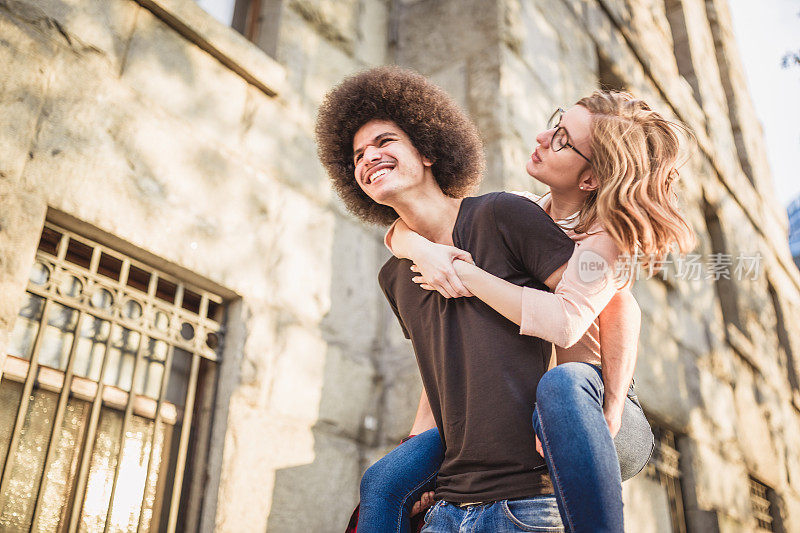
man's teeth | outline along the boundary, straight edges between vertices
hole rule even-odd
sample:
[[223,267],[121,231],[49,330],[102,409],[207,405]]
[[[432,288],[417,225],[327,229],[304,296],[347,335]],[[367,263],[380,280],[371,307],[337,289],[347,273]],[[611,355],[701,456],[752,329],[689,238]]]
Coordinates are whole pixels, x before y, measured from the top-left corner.
[[377,171],[370,176],[368,182],[370,183],[381,177],[391,171],[387,167],[386,169],[382,169],[378,171]]

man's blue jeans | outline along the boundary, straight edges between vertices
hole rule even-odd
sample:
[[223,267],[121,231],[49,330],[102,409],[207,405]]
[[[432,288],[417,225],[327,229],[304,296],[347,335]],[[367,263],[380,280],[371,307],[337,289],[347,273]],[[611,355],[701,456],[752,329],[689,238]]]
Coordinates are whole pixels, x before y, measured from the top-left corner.
[[[604,388],[600,369],[585,363],[564,363],[547,372],[537,386],[537,403],[533,418],[533,426],[542,444],[546,462],[556,494],[545,499],[553,505],[555,498],[565,529],[548,529],[554,527],[548,520],[538,523],[526,522],[538,516],[551,516],[539,512],[544,504],[543,497],[523,500],[513,500],[472,507],[490,513],[521,518],[510,522],[521,528],[507,531],[623,531],[621,482],[637,474],[646,464],[653,449],[653,435],[632,386],[628,393],[619,434],[612,441],[602,410]],[[358,525],[358,533],[407,533],[410,529],[410,509],[424,491],[433,490],[436,472],[443,458],[443,446],[437,430],[432,429],[413,438],[396,448],[368,469],[361,481],[361,508]],[[483,523],[476,513],[439,501],[426,515],[429,525],[442,527],[436,516],[440,511],[477,524]],[[477,528],[473,531],[496,531]]]
[[527,499],[503,500],[484,504],[461,506],[443,501],[437,502],[427,513],[422,533],[452,533],[462,531],[494,533],[538,532],[549,533],[563,533],[564,531],[554,495],[543,495]]

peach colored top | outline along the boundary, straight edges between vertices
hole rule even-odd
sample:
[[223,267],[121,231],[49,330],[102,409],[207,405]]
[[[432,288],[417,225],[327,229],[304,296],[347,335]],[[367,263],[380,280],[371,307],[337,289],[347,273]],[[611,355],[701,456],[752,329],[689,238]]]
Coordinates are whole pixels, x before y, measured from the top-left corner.
[[[578,213],[557,222],[577,245],[560,282],[552,293],[523,286],[520,333],[541,338],[553,343],[556,348],[557,365],[567,362],[584,362],[601,365],[601,354],[598,316],[623,284],[615,279],[615,263],[619,255],[619,250],[609,235],[600,225],[596,225],[586,233],[576,234],[573,229],[577,223]],[[526,191],[522,192],[512,191],[536,203],[550,214],[550,193],[538,196]],[[385,245],[392,251],[388,239],[394,228],[393,223],[386,232]]]
[[[600,365],[601,359],[599,324],[598,316],[624,283],[615,279],[615,264],[619,255],[619,249],[605,230],[598,224],[585,233],[576,234],[573,229],[577,222],[578,212],[567,219],[557,221],[576,245],[575,249],[560,282],[552,293],[525,287],[523,289],[520,333],[539,337],[554,343],[556,350],[557,364],[579,361]],[[550,212],[550,193],[540,197],[527,192],[517,192],[521,195],[539,204],[546,212]]]

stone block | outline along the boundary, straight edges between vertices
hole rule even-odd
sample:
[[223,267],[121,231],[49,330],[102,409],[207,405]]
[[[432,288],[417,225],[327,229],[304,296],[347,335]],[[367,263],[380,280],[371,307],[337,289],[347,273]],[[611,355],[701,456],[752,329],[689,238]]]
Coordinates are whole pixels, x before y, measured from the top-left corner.
[[320,403],[325,376],[327,353],[327,346],[316,331],[299,326],[286,324],[280,329],[278,339],[279,347],[275,359],[268,407],[270,412],[285,419],[294,420],[311,425],[319,419]]
[[137,14],[141,9],[138,3],[127,0],[112,0],[88,2],[81,0],[36,0],[27,2],[31,11],[39,9],[39,22],[50,21],[59,25],[51,24],[53,37],[82,55],[91,54],[100,54],[108,63],[109,71],[118,73],[123,61],[126,46],[130,37]]
[[[564,82],[561,68],[563,52],[558,32],[554,24],[554,20],[545,14],[555,5],[553,3],[547,8],[523,1],[519,13],[520,20],[519,41],[519,55],[521,60],[538,80],[550,98],[549,107],[556,107],[563,104],[558,103],[564,92]],[[521,67],[510,67],[515,70]]]
[[389,42],[390,9],[388,2],[360,2],[357,7],[358,19],[358,38],[354,47],[354,56],[368,65],[378,65],[387,63],[387,49]]
[[364,64],[338,46],[319,34],[314,26],[294,9],[285,9],[282,14],[281,25],[277,50],[277,60],[287,68],[287,83],[293,94],[292,98],[301,102],[305,108],[305,112],[313,116],[326,93],[345,76],[363,68]]
[[359,0],[290,0],[288,6],[311,25],[315,33],[350,52],[359,35],[359,18],[360,4]]
[[397,43],[397,64],[410,66],[425,75],[438,71],[454,62],[482,55],[487,48],[496,49],[500,41],[500,27],[497,3],[478,0],[447,0],[434,2],[422,2],[402,7],[399,12]]
[[448,93],[465,111],[468,109],[467,93],[468,87],[468,81],[467,62],[463,60],[448,65],[441,69],[426,75],[428,79]]
[[784,515],[783,524],[784,530],[788,532],[800,530],[800,496],[799,498],[796,491],[795,493],[786,495],[782,497],[783,503]]
[[688,424],[690,412],[699,402],[699,378],[693,357],[681,350],[669,331],[653,323],[645,314],[643,318],[638,353],[639,353],[635,375],[639,397],[647,413],[654,415],[659,419],[679,430]]
[[326,174],[317,156],[317,148],[314,140],[313,127],[313,114],[302,109],[294,101],[286,102],[268,97],[251,86],[248,90],[248,100],[243,121],[243,128],[238,143],[238,148],[249,163],[266,174],[282,181],[325,203],[334,196]]
[[671,530],[670,505],[666,488],[657,481],[643,475],[638,475],[623,484],[623,500],[624,520],[626,524],[635,524],[636,531],[642,533],[655,533]]
[[358,491],[360,475],[359,454],[354,442],[314,430],[314,456],[312,462],[294,467],[276,469],[272,501],[266,528],[268,532],[304,533],[308,532],[337,533],[342,530],[358,500]]
[[28,159],[47,92],[47,87],[50,76],[50,58],[55,54],[58,47],[40,36],[26,32],[3,13],[4,8],[0,7],[0,33],[3,37],[0,41],[0,60],[5,72],[14,74],[0,77],[0,106],[3,110],[0,121],[0,181],[18,180]]
[[[493,47],[489,47],[471,57],[467,61],[467,109],[471,118],[475,123],[486,146],[492,141],[498,140],[505,135],[506,122],[503,107],[505,103],[500,92],[500,84],[502,77],[502,61],[499,50]],[[487,170],[492,169],[487,159]],[[491,156],[491,152],[487,152],[487,158]]]
[[779,473],[785,469],[784,458],[774,438],[770,428],[769,419],[773,415],[761,392],[765,387],[761,379],[753,374],[751,370],[747,365],[740,363],[737,370],[736,383],[734,390],[734,407],[736,414],[736,426],[739,448],[750,471],[765,481],[777,481],[781,477]]
[[258,229],[262,236],[273,248],[260,249],[261,253],[269,250],[273,255],[269,258],[272,269],[266,273],[270,292],[268,296],[275,305],[292,310],[303,320],[318,322],[330,309],[331,286],[333,279],[334,214],[305,196],[283,186],[278,193],[268,197],[267,209],[275,214],[270,219],[275,223]]
[[[507,128],[526,143],[530,152],[528,158],[536,145],[536,135],[546,129],[546,122],[556,108],[562,106],[558,99],[560,83],[560,77],[555,86],[547,85],[539,75],[536,67],[532,67],[508,50],[504,50],[501,56],[502,60],[500,86],[500,93],[502,100],[503,119],[508,122]],[[518,169],[524,171],[524,164]],[[510,137],[509,133],[505,133],[506,137]]]
[[158,106],[200,134],[226,144],[233,144],[240,131],[247,91],[247,82],[215,58],[186,39],[146,10],[140,10],[126,56],[121,79],[143,97],[149,104]]
[[731,406],[735,405],[734,396],[734,391],[728,383],[720,380],[710,372],[702,368],[699,372],[700,384],[699,388],[702,396],[704,410],[703,411],[707,421],[713,427],[707,432],[710,437],[717,441],[730,441],[736,438],[738,411]]
[[377,421],[376,383],[377,381],[376,370],[372,362],[365,358],[355,358],[339,348],[331,346],[328,350],[324,366],[324,373],[319,410],[319,422],[331,426],[331,431],[356,441],[361,437],[361,433],[374,431],[373,421]]
[[313,463],[316,457],[314,435],[308,426],[285,421],[269,415],[261,407],[253,407],[248,399],[237,393],[231,400],[224,446],[224,455],[214,530],[228,533],[250,530],[266,531],[267,521],[273,504],[277,473]]
[[384,247],[373,231],[351,219],[335,216],[332,247],[337,251],[331,256],[330,309],[321,323],[326,340],[344,348],[349,353],[366,354],[373,350],[382,324],[380,316],[386,302],[377,280],[378,273],[383,263],[381,259]]
[[687,441],[687,446],[682,447],[683,463],[692,472],[688,478],[695,492],[695,500],[699,510],[716,510],[732,518],[747,521],[751,513],[748,476],[745,466],[723,457],[713,449],[712,444],[705,444],[693,441]]
[[414,356],[409,353],[404,353],[401,361],[397,361],[387,369],[384,379],[383,408],[383,416],[381,421],[383,441],[387,444],[396,444],[399,440],[408,435],[413,423],[422,390],[422,384],[420,374]]
[[0,356],[4,357],[8,335],[12,331],[23,300],[45,216],[46,205],[42,198],[36,194],[20,190],[13,182],[0,178],[0,292],[3,296],[0,300]]

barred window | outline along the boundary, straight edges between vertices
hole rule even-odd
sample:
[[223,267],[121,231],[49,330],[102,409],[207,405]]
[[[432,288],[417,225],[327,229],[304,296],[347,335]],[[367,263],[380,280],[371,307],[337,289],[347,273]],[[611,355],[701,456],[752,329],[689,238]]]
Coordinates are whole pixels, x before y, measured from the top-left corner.
[[4,460],[0,484],[0,531],[129,532],[174,531],[192,523],[189,507],[200,508],[195,481],[190,484],[192,467],[204,458],[210,422],[192,415],[213,401],[213,376],[221,338],[222,298],[48,222],[43,231],[23,303],[13,330],[0,384],[0,460]]
[[679,464],[680,455],[676,446],[676,438],[673,432],[665,428],[653,425],[652,429],[655,439],[655,447],[651,458],[644,471],[646,477],[659,483],[665,490],[669,505],[671,526],[674,533],[683,533],[687,531],[682,493],[680,481],[681,475]]
[[750,476],[749,481],[751,507],[757,528],[757,531],[778,532],[783,531],[782,524],[778,507],[776,494],[770,487]]

